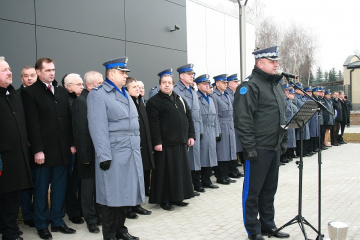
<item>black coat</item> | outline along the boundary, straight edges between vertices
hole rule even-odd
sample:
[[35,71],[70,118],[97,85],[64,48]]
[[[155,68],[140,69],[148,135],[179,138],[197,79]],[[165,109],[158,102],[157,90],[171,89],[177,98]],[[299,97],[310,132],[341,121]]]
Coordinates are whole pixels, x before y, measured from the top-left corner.
[[335,118],[335,122],[341,122],[342,120],[342,108],[341,103],[339,98],[337,99],[332,98],[333,102],[334,111],[335,109],[337,113],[337,114]]
[[143,169],[144,171],[148,171],[155,168],[152,143],[151,141],[150,128],[148,119],[145,106],[140,95],[137,99],[133,96],[132,98],[136,106],[138,112],[139,118],[140,134],[140,138],[141,142],[140,143],[142,160],[143,164]]
[[95,178],[95,152],[92,140],[89,131],[88,127],[87,112],[87,102],[86,102],[89,91],[84,89],[79,97],[74,100],[72,106],[72,123],[74,138],[74,142],[77,150],[78,168],[80,178]]
[[32,181],[29,168],[29,156],[27,136],[26,127],[25,116],[21,98],[14,88],[10,85],[7,89],[3,88],[0,88],[0,127],[1,131],[0,138],[0,153],[3,166],[2,174],[0,177],[0,193],[4,193],[32,188]]
[[185,101],[178,96],[174,91],[171,96],[169,96],[159,91],[156,95],[149,99],[146,106],[146,109],[149,121],[152,141],[153,146],[161,144],[164,146],[171,146],[183,143],[186,144],[189,138],[195,138],[194,124],[192,119],[191,112],[188,106]]
[[[43,151],[45,155],[45,163],[41,165],[46,167],[53,166],[58,166],[70,163],[71,157],[70,147],[74,145],[73,140],[71,120],[71,113],[68,96],[68,92],[64,88],[59,86],[56,80],[53,81],[54,91],[55,89],[54,95],[38,78],[37,81],[32,85],[24,89],[21,93],[25,111],[29,140],[33,154]],[[40,166],[36,164],[35,166]]]
[[348,119],[347,112],[348,112],[346,102],[339,98],[340,104],[341,102],[342,114],[342,118],[341,120],[342,124],[347,124],[347,120],[348,122],[347,117]]

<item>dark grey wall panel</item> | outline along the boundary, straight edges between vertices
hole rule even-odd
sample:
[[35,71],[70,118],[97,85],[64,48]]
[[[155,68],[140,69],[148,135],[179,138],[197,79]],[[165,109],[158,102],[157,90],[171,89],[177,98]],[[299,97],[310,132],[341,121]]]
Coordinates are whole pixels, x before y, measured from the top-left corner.
[[147,98],[149,90],[154,86],[158,84],[159,77],[156,75],[160,72],[168,68],[173,68],[174,74],[174,80],[177,81],[178,77],[176,70],[178,67],[187,63],[187,56],[186,52],[178,51],[156,47],[131,43],[127,43],[127,52],[129,59],[128,65],[131,71],[128,75],[144,82],[146,93],[146,98]]
[[12,70],[13,76],[13,85],[16,89],[21,85],[21,81],[20,77],[22,68],[27,65],[34,65],[36,60],[35,33],[34,26],[32,25],[25,24],[0,20],[0,28],[2,32],[0,35],[0,55],[5,56],[6,60],[9,64]]
[[60,1],[36,0],[37,20],[37,24],[39,25],[62,29],[108,37],[125,40],[124,6],[124,0],[108,0],[104,1],[94,0],[82,0]]
[[55,59],[56,69],[56,78],[59,82],[66,73],[77,73],[83,76],[85,72],[92,70],[98,71],[104,74],[105,69],[102,65],[102,63],[110,59],[125,55],[125,46],[123,41],[110,39],[82,34],[39,27],[37,28],[38,48],[38,57],[49,57]]
[[34,1],[28,0],[1,0],[0,5],[0,18],[5,19],[27,23],[34,24],[35,20],[34,11]]
[[[170,2],[162,0],[153,0],[149,1],[139,0],[132,0],[130,1],[126,1],[125,7],[126,25],[126,40],[136,42],[157,46],[159,46],[186,51],[187,41],[186,32],[186,8]],[[170,28],[173,28],[176,23],[180,28],[180,30],[174,32],[170,32]]]

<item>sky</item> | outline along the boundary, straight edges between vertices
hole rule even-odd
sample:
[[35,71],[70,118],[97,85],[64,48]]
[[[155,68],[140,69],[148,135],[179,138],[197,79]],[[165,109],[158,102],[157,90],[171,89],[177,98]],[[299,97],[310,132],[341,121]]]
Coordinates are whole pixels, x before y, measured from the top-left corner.
[[[343,65],[347,57],[355,54],[355,50],[360,54],[360,0],[271,0],[263,0],[264,5],[263,10],[265,16],[272,17],[274,21],[282,26],[287,26],[294,23],[299,25],[308,30],[316,39],[316,68],[321,67],[322,71],[328,71],[334,67],[336,71],[340,70],[343,71]],[[252,1],[254,0],[248,0],[250,6]]]

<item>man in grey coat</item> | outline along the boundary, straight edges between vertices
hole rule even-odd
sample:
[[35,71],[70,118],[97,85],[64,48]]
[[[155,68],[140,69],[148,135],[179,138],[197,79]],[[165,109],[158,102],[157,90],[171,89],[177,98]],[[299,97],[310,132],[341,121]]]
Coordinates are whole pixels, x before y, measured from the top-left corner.
[[203,188],[210,188],[215,189],[219,187],[213,184],[210,179],[212,171],[212,167],[217,166],[216,143],[216,138],[219,137],[219,123],[213,99],[209,94],[210,83],[209,74],[203,74],[196,78],[195,81],[197,85],[198,90],[197,92],[199,101],[202,120],[204,131],[204,135],[200,143],[201,167],[201,180]]
[[218,162],[218,166],[214,168],[215,176],[217,179],[217,183],[224,184],[226,185],[232,183],[236,182],[236,180],[230,179],[228,175],[228,169],[230,160],[234,160],[237,159],[236,150],[236,143],[234,126],[233,115],[233,108],[231,100],[227,93],[225,92],[227,85],[227,74],[220,74],[222,75],[215,76],[214,79],[216,83],[216,88],[212,95],[217,113],[218,116],[221,133],[217,139],[217,144],[216,146]]
[[126,216],[125,211],[127,206],[134,206],[145,202],[143,170],[140,148],[140,137],[138,115],[137,108],[124,87],[126,81],[128,69],[126,65],[127,61],[127,57],[122,57],[103,63],[106,68],[106,79],[103,84],[91,90],[87,98],[88,112],[88,119],[90,134],[94,144],[96,155],[95,163],[96,185],[96,202],[102,205],[102,224],[103,236],[105,240],[126,239],[139,239],[129,234],[124,224]]
[[183,98],[187,103],[191,111],[195,130],[195,141],[194,146],[190,147],[188,154],[189,166],[191,171],[192,179],[193,186],[195,191],[200,192],[205,192],[205,190],[202,186],[201,179],[201,173],[200,150],[200,141],[202,137],[203,133],[203,125],[201,117],[200,108],[198,97],[197,93],[192,86],[194,83],[194,77],[193,64],[187,64],[180,67],[177,70],[179,74],[179,81],[174,87],[173,91]]

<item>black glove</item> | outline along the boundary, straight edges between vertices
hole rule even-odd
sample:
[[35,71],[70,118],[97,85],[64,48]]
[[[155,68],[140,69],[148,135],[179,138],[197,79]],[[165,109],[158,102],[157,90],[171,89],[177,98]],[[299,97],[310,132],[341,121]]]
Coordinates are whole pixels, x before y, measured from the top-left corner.
[[221,132],[217,138],[216,136],[216,140],[217,142],[221,141],[222,137],[222,136]]
[[287,150],[287,143],[282,143],[281,146],[281,154],[285,154],[285,153]]
[[200,134],[200,140],[202,140],[203,136],[203,134]]
[[100,163],[100,168],[105,171],[109,169],[111,164],[111,160],[108,160]]
[[255,149],[248,149],[250,150],[246,150],[246,154],[247,154],[245,159],[251,161],[257,161],[258,159],[257,153]]

